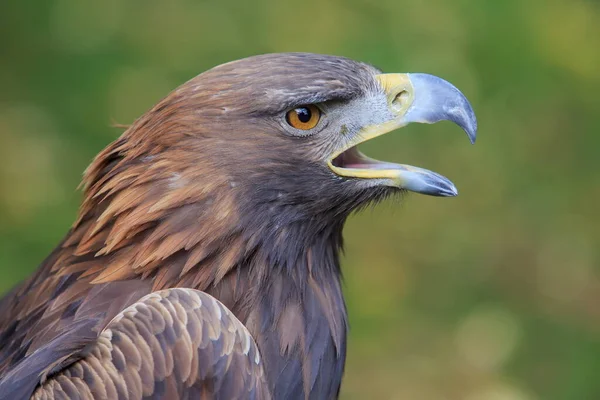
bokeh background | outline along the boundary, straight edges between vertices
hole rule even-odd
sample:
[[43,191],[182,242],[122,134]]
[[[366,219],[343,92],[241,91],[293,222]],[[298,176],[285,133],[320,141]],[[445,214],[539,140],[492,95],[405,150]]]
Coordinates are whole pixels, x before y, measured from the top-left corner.
[[389,202],[352,218],[346,226],[345,287],[351,322],[348,359],[342,398],[510,400],[600,399],[600,161],[600,2],[591,0],[523,1],[369,0],[242,1],[7,0],[0,2],[0,293],[28,275],[57,243],[75,218],[81,195],[76,190],[82,172],[95,154],[122,132],[111,124],[128,124],[176,86],[213,65],[261,52],[306,51],[342,55],[371,63],[389,72],[416,71],[437,74],[456,84],[471,99],[480,122],[478,144],[472,147],[458,128],[446,122],[432,126],[413,126],[361,146],[365,152],[377,158],[427,167],[451,177],[459,188],[460,197],[444,199],[413,195],[401,203]]

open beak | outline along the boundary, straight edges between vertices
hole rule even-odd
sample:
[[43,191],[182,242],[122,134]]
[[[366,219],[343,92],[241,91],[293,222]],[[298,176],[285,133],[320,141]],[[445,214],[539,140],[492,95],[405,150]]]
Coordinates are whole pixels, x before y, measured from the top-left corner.
[[385,122],[364,127],[358,133],[344,148],[334,154],[328,165],[337,175],[353,178],[381,180],[385,184],[419,193],[436,196],[456,196],[458,192],[453,183],[446,178],[432,171],[407,165],[383,162],[369,158],[359,152],[356,145],[414,122],[431,124],[444,120],[452,121],[461,127],[467,134],[472,145],[476,140],[477,122],[472,107],[464,95],[455,86],[440,78],[429,74],[412,73],[408,74],[382,74],[375,77],[386,94],[390,118]]

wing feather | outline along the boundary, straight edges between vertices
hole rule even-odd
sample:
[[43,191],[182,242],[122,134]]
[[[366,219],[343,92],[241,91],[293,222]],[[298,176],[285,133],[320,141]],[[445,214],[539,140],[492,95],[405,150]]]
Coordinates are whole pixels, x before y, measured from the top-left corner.
[[108,398],[113,399],[168,399],[189,398],[212,399],[271,399],[257,346],[245,326],[220,302],[208,294],[193,289],[175,288],[151,293],[122,311],[103,329],[98,338],[85,352],[84,357],[48,378],[35,391],[32,398],[37,400],[62,398],[77,399]]

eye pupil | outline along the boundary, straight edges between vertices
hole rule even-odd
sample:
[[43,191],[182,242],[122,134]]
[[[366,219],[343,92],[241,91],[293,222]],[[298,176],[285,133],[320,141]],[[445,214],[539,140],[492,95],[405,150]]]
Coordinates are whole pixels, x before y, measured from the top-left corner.
[[304,107],[300,107],[295,109],[295,111],[297,115],[300,122],[304,123],[308,123],[311,119],[311,112],[308,108]]

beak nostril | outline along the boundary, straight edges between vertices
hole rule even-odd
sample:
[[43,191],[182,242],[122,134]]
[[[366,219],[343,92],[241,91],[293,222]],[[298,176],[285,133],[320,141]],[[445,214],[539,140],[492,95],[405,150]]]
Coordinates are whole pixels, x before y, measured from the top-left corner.
[[409,100],[410,95],[409,95],[408,91],[404,90],[402,90],[395,96],[392,102],[392,107],[396,112],[400,112],[405,106]]

